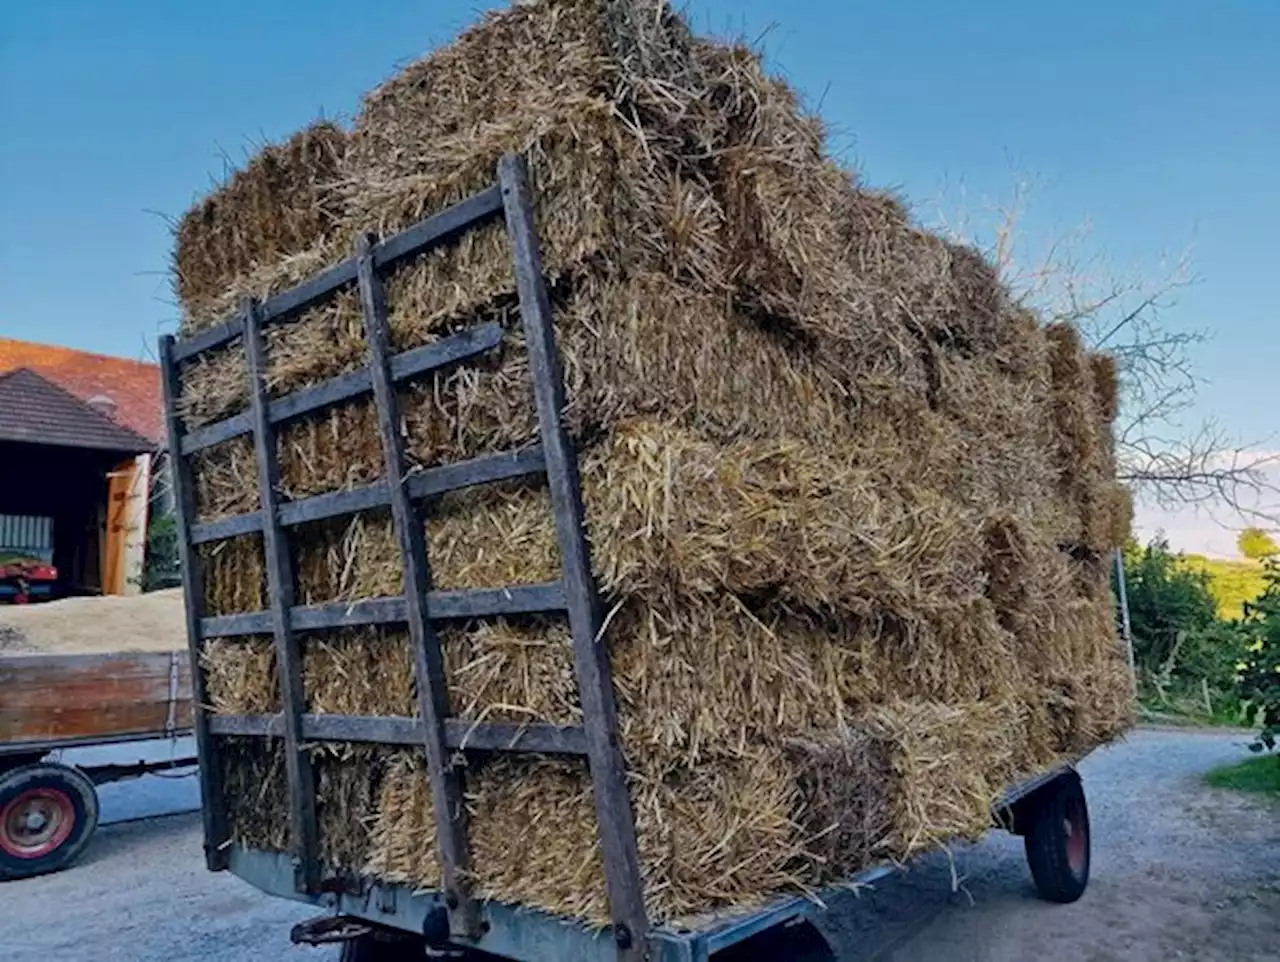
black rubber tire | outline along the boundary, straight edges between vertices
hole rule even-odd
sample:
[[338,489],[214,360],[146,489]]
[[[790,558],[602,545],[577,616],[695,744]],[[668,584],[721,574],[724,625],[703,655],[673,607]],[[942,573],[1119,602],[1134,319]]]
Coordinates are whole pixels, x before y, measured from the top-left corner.
[[712,956],[712,962],[835,962],[836,957],[829,944],[817,929],[809,921],[772,929]]
[[1057,785],[1045,790],[1030,815],[1024,840],[1028,864],[1039,895],[1047,901],[1066,904],[1078,900],[1087,888],[1089,879],[1091,842],[1086,797],[1079,778],[1073,776],[1059,780]]
[[[15,880],[58,871],[67,867],[80,855],[89,842],[97,826],[99,814],[98,798],[93,783],[79,770],[56,763],[28,764],[0,774],[0,880]],[[57,809],[60,821],[57,830],[39,844],[26,844],[30,841],[13,833],[13,820],[21,816],[23,799],[42,798]]]
[[14,769],[38,763],[47,753],[42,752],[31,754],[6,754],[0,755],[0,776]]

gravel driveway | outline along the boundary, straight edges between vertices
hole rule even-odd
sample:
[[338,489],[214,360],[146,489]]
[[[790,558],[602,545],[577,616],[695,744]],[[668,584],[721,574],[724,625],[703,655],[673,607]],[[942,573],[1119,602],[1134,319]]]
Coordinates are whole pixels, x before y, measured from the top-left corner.
[[[1092,809],[1094,840],[1093,881],[1083,900],[1073,906],[1051,906],[1035,899],[1018,840],[994,833],[980,844],[923,862],[870,891],[835,899],[822,923],[847,962],[967,962],[1111,962],[1115,960],[1221,962],[1280,960],[1280,807],[1205,788],[1198,775],[1219,764],[1248,756],[1243,735],[1143,730],[1124,744],[1097,753],[1082,766]],[[201,866],[198,817],[188,814],[106,826],[81,863],[67,873],[0,886],[0,958],[22,962],[332,962],[332,952],[290,947],[289,925],[313,913],[306,907],[264,897],[232,876],[207,874]],[[125,811],[124,785],[116,787],[113,808]]]

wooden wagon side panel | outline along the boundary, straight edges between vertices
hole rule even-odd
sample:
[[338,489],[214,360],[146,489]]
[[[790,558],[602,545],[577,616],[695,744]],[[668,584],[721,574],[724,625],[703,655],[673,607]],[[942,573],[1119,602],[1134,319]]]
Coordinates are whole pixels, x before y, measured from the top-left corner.
[[192,718],[190,666],[186,653],[115,653],[102,655],[14,656],[0,658],[0,750],[21,743],[82,742],[103,741],[152,734],[159,736],[191,728]]

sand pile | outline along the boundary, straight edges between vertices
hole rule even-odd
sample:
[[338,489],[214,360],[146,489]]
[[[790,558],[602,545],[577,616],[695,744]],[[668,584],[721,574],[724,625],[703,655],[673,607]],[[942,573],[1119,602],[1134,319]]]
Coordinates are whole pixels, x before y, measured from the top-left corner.
[[38,604],[0,606],[0,633],[8,640],[0,647],[7,653],[100,653],[183,650],[186,643],[186,627],[181,590],[171,589],[138,595],[71,598]]
[[[983,831],[992,799],[1009,783],[1113,738],[1129,724],[1129,680],[1115,633],[1103,556],[1128,530],[1128,503],[1114,481],[1115,368],[1016,305],[981,255],[919,229],[896,198],[864,187],[826,154],[823,125],[746,49],[694,38],[676,16],[646,17],[639,35],[617,18],[617,0],[559,0],[497,14],[369,93],[350,131],[321,123],[262,153],[181,221],[174,268],[188,335],[227,319],[242,296],[280,291],[348,255],[362,230],[392,233],[491,184],[504,151],[528,155],[568,395],[566,422],[579,453],[595,574],[603,597],[650,916],[659,921],[816,887],[868,864]],[[489,318],[507,331],[496,357],[431,374],[402,390],[411,458],[425,467],[531,443],[537,430],[507,241],[500,223],[396,269],[387,284],[395,348],[408,350]],[[608,919],[588,776],[578,760],[469,757],[466,779],[477,892],[599,922]],[[332,745],[316,747],[322,846],[333,867],[431,886],[439,880],[422,760],[416,751]],[[443,632],[452,714],[472,720],[580,721],[568,628],[553,617],[451,625]],[[541,482],[510,483],[440,497],[427,506],[429,551],[437,587],[482,587],[548,581],[560,571],[549,498]],[[394,627],[304,634],[306,699],[312,712],[415,714],[407,634]],[[290,529],[300,604],[400,594],[400,554],[385,510]],[[383,473],[372,402],[362,398],[285,426],[279,444],[287,498],[365,485]],[[365,364],[362,318],[353,291],[344,291],[294,322],[268,329],[269,389],[278,397]],[[264,742],[224,742],[236,838],[275,849],[288,843],[282,760]],[[269,638],[213,642],[204,657],[215,712],[277,711],[279,696]],[[201,521],[255,510],[257,477],[251,445],[241,437],[192,458]],[[265,608],[261,541],[245,537],[202,546],[208,614]],[[244,351],[236,343],[184,366],[182,412],[189,430],[247,407]]]

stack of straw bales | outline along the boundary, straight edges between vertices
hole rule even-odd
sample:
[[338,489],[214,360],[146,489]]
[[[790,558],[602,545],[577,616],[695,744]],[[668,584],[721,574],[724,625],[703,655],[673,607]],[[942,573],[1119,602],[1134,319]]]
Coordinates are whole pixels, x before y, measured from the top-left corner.
[[[490,184],[502,152],[526,152],[538,192],[538,220],[568,387],[567,423],[581,459],[593,561],[605,608],[649,910],[658,921],[812,888],[866,865],[981,832],[1002,787],[1117,736],[1129,723],[1129,683],[1115,633],[1104,555],[1127,533],[1127,501],[1114,479],[1115,370],[1109,359],[1088,354],[1071,328],[1045,328],[1010,297],[983,256],[917,227],[896,198],[864,187],[825,153],[823,127],[748,49],[697,39],[670,13],[631,19],[617,0],[554,0],[489,16],[451,45],[408,67],[368,95],[350,131],[321,122],[262,152],[180,222],[175,276],[188,335],[226,318],[246,294],[268,295],[348,255],[361,231],[393,232]],[[388,282],[393,339],[404,350],[492,317],[508,331],[498,358],[442,372],[403,392],[411,457],[423,467],[531,443],[537,431],[506,237],[497,224],[399,270]],[[608,919],[588,776],[578,761],[471,758],[467,779],[476,888],[481,895],[596,921]],[[431,886],[439,879],[421,753],[348,746],[316,747],[322,846],[333,867]],[[580,721],[567,626],[552,617],[453,625],[443,633],[453,714],[474,720]],[[548,495],[538,482],[447,494],[429,506],[429,551],[437,587],[481,587],[551,580],[559,565]],[[305,634],[306,701],[313,712],[415,714],[408,636],[396,627]],[[377,511],[291,530],[301,604],[400,594],[402,569],[388,515]],[[371,402],[363,398],[286,427],[279,440],[287,498],[368,484],[383,472]],[[361,318],[353,292],[269,332],[270,391],[281,395],[355,368],[366,361]],[[276,849],[288,843],[281,758],[259,742],[228,742],[225,767],[238,842]],[[277,685],[269,638],[215,642],[205,656],[215,712],[277,711]],[[262,544],[249,536],[203,547],[210,614],[265,608]],[[194,463],[201,521],[256,508],[253,450],[242,438],[206,451]],[[244,350],[236,344],[183,370],[183,417],[194,428],[247,406]]]

